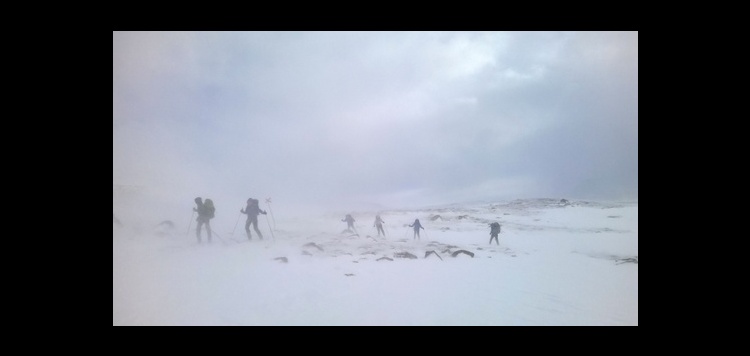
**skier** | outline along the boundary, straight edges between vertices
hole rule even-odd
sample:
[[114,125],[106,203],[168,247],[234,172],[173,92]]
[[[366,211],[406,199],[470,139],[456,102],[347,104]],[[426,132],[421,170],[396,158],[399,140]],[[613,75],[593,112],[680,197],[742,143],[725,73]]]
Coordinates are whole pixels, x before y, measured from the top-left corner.
[[211,243],[212,234],[210,224],[210,219],[214,218],[215,214],[215,208],[211,199],[206,199],[204,203],[201,197],[196,197],[194,200],[198,208],[193,208],[193,212],[194,211],[198,213],[197,221],[196,234],[199,243],[201,243],[201,228],[205,223],[205,227],[207,234],[208,238],[208,242]]
[[340,221],[345,222],[347,222],[347,228],[348,232],[355,232],[356,230],[354,227],[354,218],[349,214],[347,214],[345,218]]
[[498,233],[499,235],[501,229],[501,225],[498,222],[494,222],[490,224],[491,229],[490,233],[491,237],[489,243],[491,244],[492,239],[496,239],[496,244],[499,245],[498,237]]
[[241,213],[247,214],[247,218],[245,226],[246,233],[249,240],[251,240],[251,236],[250,225],[252,224],[255,231],[258,235],[260,240],[264,239],[260,231],[257,226],[258,225],[257,218],[260,213],[266,215],[267,213],[259,208],[259,202],[257,199],[249,198],[247,201],[247,205],[245,209],[241,209]]
[[383,225],[381,225],[385,222],[381,219],[380,215],[377,215],[375,220],[374,225],[376,227],[378,232],[378,237],[382,231],[383,236],[385,236],[385,233],[383,229]]
[[420,219],[416,219],[412,225],[409,225],[409,227],[413,227],[414,231],[414,238],[412,239],[417,239],[417,237],[420,237],[420,241],[421,239],[419,228],[424,229],[419,220]]

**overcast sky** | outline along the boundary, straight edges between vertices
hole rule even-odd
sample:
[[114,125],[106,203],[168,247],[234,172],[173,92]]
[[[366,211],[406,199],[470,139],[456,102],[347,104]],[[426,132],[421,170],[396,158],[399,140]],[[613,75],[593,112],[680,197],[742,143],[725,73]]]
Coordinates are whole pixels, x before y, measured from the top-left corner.
[[217,205],[243,205],[248,197],[270,198],[290,204],[316,204],[341,207],[374,204],[395,208],[406,205],[533,197],[604,199],[638,199],[638,32],[113,32],[113,185],[145,186],[169,199],[192,205],[195,196],[214,197]]

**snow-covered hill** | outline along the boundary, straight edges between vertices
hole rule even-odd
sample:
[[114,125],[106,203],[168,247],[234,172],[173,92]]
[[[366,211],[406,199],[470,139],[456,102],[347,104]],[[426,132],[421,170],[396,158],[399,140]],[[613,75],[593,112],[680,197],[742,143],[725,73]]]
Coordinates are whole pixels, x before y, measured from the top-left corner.
[[[460,204],[413,210],[351,211],[302,218],[262,215],[258,219],[265,239],[246,239],[243,219],[237,224],[214,224],[214,242],[198,244],[193,227],[171,221],[157,224],[158,216],[147,222],[122,219],[113,225],[113,325],[638,325],[638,202],[562,201],[558,199],[527,199],[504,202]],[[489,244],[489,223],[496,221],[503,225],[498,244]],[[378,236],[373,224],[376,213],[385,221],[386,237]],[[344,215],[353,214],[357,234],[345,230]],[[424,227],[419,240],[414,240],[411,225],[418,218]]]

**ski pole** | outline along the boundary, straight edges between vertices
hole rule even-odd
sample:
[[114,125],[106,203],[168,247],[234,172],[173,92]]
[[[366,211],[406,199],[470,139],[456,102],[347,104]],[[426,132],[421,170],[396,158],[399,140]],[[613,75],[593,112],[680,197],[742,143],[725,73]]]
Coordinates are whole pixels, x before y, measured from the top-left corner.
[[273,228],[272,230],[271,227],[267,214],[263,214],[267,217],[266,218],[269,228],[270,231],[275,242],[275,236],[273,232]]
[[192,222],[195,212],[194,210],[191,216],[188,228],[186,232],[186,237],[189,233]]
[[267,204],[271,213],[272,218],[274,222],[273,226],[274,230],[276,229],[275,218],[273,214],[272,209],[270,203],[271,205],[271,199],[270,197],[266,199]]
[[209,228],[212,233],[218,237],[219,237],[220,241],[225,245],[227,244],[225,240],[223,240],[223,238],[213,230],[214,229]]
[[242,213],[241,211],[238,215],[238,218],[234,228],[231,235],[233,236],[237,226]]

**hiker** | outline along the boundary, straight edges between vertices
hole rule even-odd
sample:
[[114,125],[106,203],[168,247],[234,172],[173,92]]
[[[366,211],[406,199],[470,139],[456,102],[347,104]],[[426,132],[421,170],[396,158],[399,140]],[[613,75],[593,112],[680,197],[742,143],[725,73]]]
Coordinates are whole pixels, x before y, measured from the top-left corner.
[[266,215],[267,213],[259,208],[259,202],[257,199],[249,198],[247,201],[247,205],[245,209],[241,209],[241,213],[247,214],[247,218],[245,226],[246,233],[249,240],[251,240],[251,236],[250,225],[252,224],[255,231],[258,235],[260,240],[264,239],[260,231],[257,226],[258,224],[257,218],[260,213]]
[[414,238],[412,239],[417,239],[417,237],[420,237],[421,240],[419,229],[424,229],[424,228],[420,223],[419,219],[416,219],[412,225],[409,225],[409,227],[413,227],[414,231]]
[[356,229],[354,229],[354,218],[349,214],[348,213],[344,219],[342,219],[342,222],[347,222],[347,230],[351,231],[349,232],[356,231]]
[[374,225],[377,229],[378,233],[378,236],[380,236],[381,231],[384,237],[385,235],[382,224],[385,222],[381,219],[380,215],[376,215],[376,219],[375,220]]
[[201,228],[205,223],[205,226],[208,238],[208,242],[211,243],[212,233],[210,225],[210,219],[214,218],[215,212],[215,208],[211,199],[206,199],[204,203],[201,197],[196,197],[195,202],[198,208],[193,208],[193,211],[198,212],[196,235],[199,243],[201,243]]
[[496,240],[496,244],[499,245],[498,236],[498,235],[501,231],[501,226],[498,222],[494,222],[490,224],[491,229],[490,233],[491,237],[489,241],[490,245],[493,238]]

